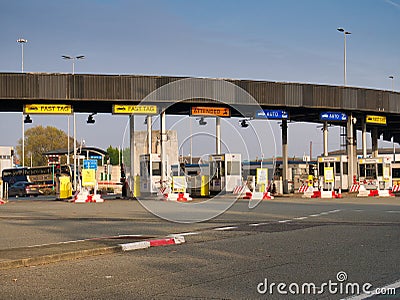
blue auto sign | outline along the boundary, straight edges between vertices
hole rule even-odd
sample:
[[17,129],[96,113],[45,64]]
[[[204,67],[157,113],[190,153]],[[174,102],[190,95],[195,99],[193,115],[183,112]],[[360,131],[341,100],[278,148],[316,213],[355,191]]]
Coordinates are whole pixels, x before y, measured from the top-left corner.
[[83,168],[86,169],[92,169],[97,170],[97,160],[95,159],[88,159],[83,161]]
[[288,119],[288,114],[286,111],[282,110],[258,110],[257,112],[256,110],[255,118],[258,119]]
[[345,113],[339,112],[321,112],[320,115],[320,120],[323,121],[330,121],[343,122],[347,121],[347,116]]

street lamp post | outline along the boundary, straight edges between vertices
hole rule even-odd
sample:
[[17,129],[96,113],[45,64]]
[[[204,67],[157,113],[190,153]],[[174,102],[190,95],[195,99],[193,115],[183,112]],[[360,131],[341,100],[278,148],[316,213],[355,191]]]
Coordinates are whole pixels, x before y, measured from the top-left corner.
[[20,37],[17,41],[21,46],[21,71],[23,74],[24,70],[24,44],[28,42],[28,40],[21,38]]
[[352,33],[350,32],[349,32],[342,28],[340,28],[336,29],[340,32],[342,32],[344,36],[344,85],[345,87],[347,83],[346,72],[346,35],[348,35]]
[[391,79],[391,90],[393,93],[394,89],[394,76],[391,75],[390,77],[389,75],[389,79]]
[[[76,165],[77,161],[76,154],[77,150],[76,143],[76,115],[74,110],[73,117],[73,133],[74,137],[73,138],[74,142],[73,146],[74,152],[73,156],[74,168],[74,172],[73,187],[76,192],[77,188],[77,167]],[[72,60],[72,75],[74,75],[75,69],[75,60],[80,60],[85,58],[85,56],[83,55],[76,56],[62,55],[62,58],[66,60]],[[69,134],[68,136],[68,147],[69,145]],[[69,128],[69,123],[68,126]]]
[[85,59],[85,56],[83,55],[76,56],[62,55],[62,58],[68,60],[72,60],[72,75],[74,75],[75,67],[75,60]]
[[[28,40],[22,38],[18,38],[17,41],[21,46],[21,73],[25,72],[24,71],[24,44],[28,42]],[[24,127],[25,122],[24,118],[24,114],[22,112],[22,166],[24,166],[25,160],[24,162],[25,148],[24,138],[25,125]]]

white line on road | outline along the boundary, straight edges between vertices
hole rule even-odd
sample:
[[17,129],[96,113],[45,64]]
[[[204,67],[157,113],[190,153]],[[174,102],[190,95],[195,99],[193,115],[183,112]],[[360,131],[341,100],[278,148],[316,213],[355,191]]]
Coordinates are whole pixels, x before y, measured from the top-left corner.
[[303,217],[297,217],[293,219],[295,220],[303,220],[309,218],[305,216]]
[[319,214],[311,214],[313,215],[309,215],[309,217],[317,217],[322,215]]
[[188,236],[193,235],[197,235],[201,232],[186,232],[184,233],[179,233],[167,235],[171,237],[180,236]]
[[282,220],[278,221],[278,223],[285,223],[293,221],[291,220]]
[[400,213],[400,211],[385,211],[388,213]]
[[236,229],[239,227],[235,226],[230,226],[226,227],[214,228],[213,230],[217,231],[221,231],[228,230]]

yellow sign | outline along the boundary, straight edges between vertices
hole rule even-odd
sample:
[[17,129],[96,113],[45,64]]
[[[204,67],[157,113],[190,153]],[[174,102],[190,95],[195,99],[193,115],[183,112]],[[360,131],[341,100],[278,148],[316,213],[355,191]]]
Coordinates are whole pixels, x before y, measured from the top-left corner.
[[230,117],[231,113],[229,108],[217,107],[192,107],[191,110],[191,115],[198,116],[213,116],[226,117]]
[[96,174],[94,169],[82,169],[82,186],[95,186],[96,184]]
[[371,123],[375,124],[386,125],[386,117],[384,116],[368,115],[366,117],[366,123]]
[[334,178],[333,167],[325,167],[324,170],[324,181],[327,183],[331,182],[332,183],[334,182]]
[[113,114],[139,114],[150,115],[157,114],[157,106],[155,105],[124,105],[114,104],[113,107]]
[[173,176],[172,178],[172,182],[173,192],[178,193],[185,193],[186,191],[186,180],[185,176]]
[[72,114],[73,112],[72,107],[71,105],[59,104],[27,104],[25,105],[24,106],[24,113],[27,114]]

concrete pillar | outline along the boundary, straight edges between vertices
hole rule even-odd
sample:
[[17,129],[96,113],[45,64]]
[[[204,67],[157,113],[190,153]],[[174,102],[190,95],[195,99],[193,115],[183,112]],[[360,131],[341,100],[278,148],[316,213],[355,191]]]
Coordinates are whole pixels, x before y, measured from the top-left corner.
[[152,152],[152,116],[147,116],[147,154],[151,154]]
[[354,126],[353,121],[355,120],[352,115],[351,113],[350,115],[347,122],[347,145],[348,167],[348,185],[351,186],[353,182],[353,176],[356,175],[356,169],[357,171],[356,164],[357,163],[356,156],[356,140],[354,134]]
[[221,121],[220,117],[216,117],[216,154],[221,154]]
[[288,128],[287,124],[287,120],[282,120],[282,126],[281,124],[282,130],[282,155],[283,167],[282,165],[283,170],[282,174],[283,180],[283,191],[284,195],[289,193],[288,188],[288,179],[289,181],[288,174],[288,148],[287,137],[288,133],[287,132]]
[[362,148],[363,158],[366,158],[367,156],[367,125],[365,119],[366,118],[363,118],[362,123]]
[[325,157],[328,156],[328,126],[327,122],[324,122],[323,127],[323,154]]
[[161,152],[161,179],[162,183],[164,183],[167,177],[166,173],[167,173],[166,167],[167,169],[166,148],[166,114],[164,110],[161,114],[160,123],[160,132]]
[[378,157],[378,137],[379,139],[378,132],[378,128],[374,127],[371,132],[372,146],[372,157]]
[[130,131],[129,129],[130,135],[130,175],[128,179],[131,195],[134,195],[135,183],[134,185],[135,171],[135,141],[134,136],[135,138],[134,123],[134,115],[131,115],[130,118]]

